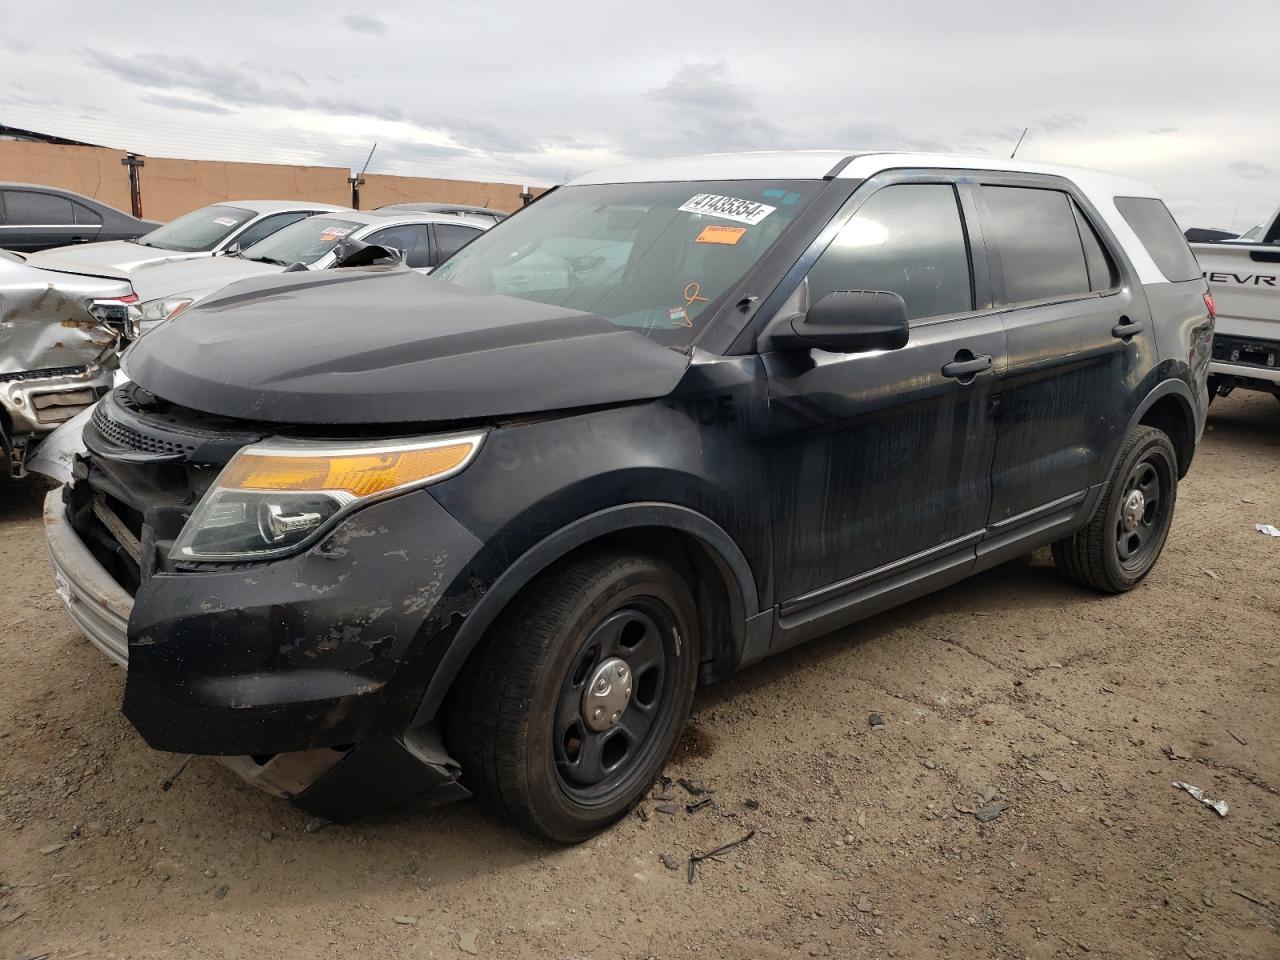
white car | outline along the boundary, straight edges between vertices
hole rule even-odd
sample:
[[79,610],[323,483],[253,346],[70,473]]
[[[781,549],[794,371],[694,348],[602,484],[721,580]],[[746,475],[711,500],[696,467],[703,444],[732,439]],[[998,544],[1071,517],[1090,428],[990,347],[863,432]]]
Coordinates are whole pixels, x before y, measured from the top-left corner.
[[142,330],[179,314],[193,303],[235,281],[262,274],[277,273],[297,263],[315,271],[332,267],[338,256],[335,248],[345,239],[384,246],[400,252],[409,268],[426,271],[446,259],[493,224],[488,219],[441,213],[348,210],[314,216],[295,223],[254,244],[222,257],[169,265],[139,272],[132,278]]
[[342,211],[347,208],[331,204],[305,201],[249,200],[215,204],[184,215],[134,240],[107,241],[58,247],[26,255],[26,262],[31,266],[85,274],[132,277],[140,269],[180,261],[209,258],[254,244],[293,223],[322,212]]

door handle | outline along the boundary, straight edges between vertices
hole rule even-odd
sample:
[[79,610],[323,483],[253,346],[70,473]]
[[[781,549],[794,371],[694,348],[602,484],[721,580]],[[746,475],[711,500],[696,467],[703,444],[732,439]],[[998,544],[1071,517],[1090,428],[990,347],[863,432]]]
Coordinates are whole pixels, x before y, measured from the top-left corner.
[[1126,316],[1122,316],[1119,323],[1112,327],[1111,333],[1114,337],[1126,340],[1144,329],[1145,325],[1142,321],[1133,321]]
[[966,351],[961,351],[954,360],[944,365],[941,371],[943,376],[964,381],[971,379],[979,373],[991,368],[993,364],[993,358],[989,355],[973,356]]

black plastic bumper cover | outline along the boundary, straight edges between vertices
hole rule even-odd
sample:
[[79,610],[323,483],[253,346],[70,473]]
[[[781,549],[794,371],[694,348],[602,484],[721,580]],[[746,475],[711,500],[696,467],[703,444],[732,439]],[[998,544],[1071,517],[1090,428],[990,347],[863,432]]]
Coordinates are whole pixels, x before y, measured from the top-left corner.
[[123,707],[125,715],[154,749],[212,755],[268,754],[350,744],[406,731],[431,673],[461,621],[500,571],[488,551],[424,490],[368,506],[339,525],[325,541],[301,555],[269,563],[196,572],[157,574],[142,583],[129,622],[129,667]]

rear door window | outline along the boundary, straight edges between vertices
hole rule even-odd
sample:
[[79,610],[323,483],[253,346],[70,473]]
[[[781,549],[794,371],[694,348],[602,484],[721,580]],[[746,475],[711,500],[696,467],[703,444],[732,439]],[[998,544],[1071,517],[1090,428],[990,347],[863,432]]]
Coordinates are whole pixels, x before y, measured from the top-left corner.
[[1163,202],[1157,198],[1115,197],[1116,208],[1137,235],[1163,275],[1173,283],[1201,278],[1199,266],[1182,233]]
[[892,291],[902,295],[912,320],[967,312],[973,309],[973,296],[965,231],[954,186],[947,184],[897,184],[880,189],[862,204],[815,263],[807,278],[809,304],[814,304],[829,293],[839,290],[871,290]]
[[8,225],[29,225],[34,226],[71,225],[75,222],[72,202],[65,197],[32,191],[20,190],[5,191],[5,205]]
[[1026,187],[983,186],[981,192],[991,221],[989,235],[998,248],[1003,270],[1007,303],[1013,304],[1033,301],[1062,300],[1088,295],[1092,289],[1084,250],[1072,200],[1060,190]]
[[73,202],[74,214],[75,221],[77,225],[98,226],[102,225],[102,217],[97,211],[83,204],[79,203]]
[[476,228],[455,224],[445,224],[437,223],[434,227],[437,249],[436,263],[440,263],[447,259],[472,240],[480,235],[482,231]]
[[362,239],[367,243],[380,245],[400,251],[403,255],[405,265],[411,268],[426,268],[431,266],[427,224],[405,224],[377,231]]
[[1112,261],[1095,229],[1077,205],[1073,201],[1072,205],[1078,229],[1085,253],[1086,262],[1091,292],[1101,292],[1109,290],[1116,285],[1117,274]]

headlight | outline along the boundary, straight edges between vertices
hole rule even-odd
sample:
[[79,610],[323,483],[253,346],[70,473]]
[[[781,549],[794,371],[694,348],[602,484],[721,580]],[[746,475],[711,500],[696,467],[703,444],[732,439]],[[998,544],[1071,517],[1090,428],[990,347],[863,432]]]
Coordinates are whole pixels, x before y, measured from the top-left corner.
[[313,541],[341,517],[364,504],[445,479],[465,469],[477,452],[485,435],[479,433],[417,440],[332,443],[273,439],[244,447],[232,458],[198,504],[174,544],[171,556],[179,560],[257,560],[280,556]]
[[153,322],[172,319],[182,313],[194,302],[193,298],[176,297],[155,299],[143,303],[138,307],[140,321]]

